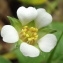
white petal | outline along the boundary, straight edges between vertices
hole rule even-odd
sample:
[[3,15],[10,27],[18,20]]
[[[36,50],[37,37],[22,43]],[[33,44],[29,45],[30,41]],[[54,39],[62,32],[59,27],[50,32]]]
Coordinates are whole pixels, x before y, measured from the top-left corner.
[[44,12],[45,12],[47,11],[43,8],[40,8],[36,10],[40,13],[40,14]]
[[49,52],[56,46],[57,40],[56,36],[53,34],[48,34],[46,35],[42,38],[38,40],[38,44],[40,49],[44,52]]
[[37,48],[33,46],[23,42],[20,46],[20,50],[23,54],[24,56],[35,57],[39,56],[40,52]]
[[[46,9],[40,9],[42,8],[38,9],[37,10],[38,14],[35,21],[36,26],[38,29],[45,26],[49,25],[52,21],[52,16],[48,13],[44,10]],[[39,26],[38,27],[38,25],[39,25]]]
[[17,15],[22,24],[22,25],[26,25],[27,24],[36,18],[37,14],[37,10],[35,8],[31,7],[26,8],[22,6],[23,7],[19,7],[17,11]]
[[14,27],[10,25],[6,25],[2,27],[4,28],[1,29],[1,35],[3,39],[3,41],[9,43],[13,43],[17,42],[19,38],[18,33]]

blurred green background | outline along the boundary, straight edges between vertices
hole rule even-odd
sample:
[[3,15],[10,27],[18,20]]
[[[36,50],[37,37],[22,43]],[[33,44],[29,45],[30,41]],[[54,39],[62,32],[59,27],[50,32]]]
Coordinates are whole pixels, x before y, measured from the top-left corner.
[[[17,18],[16,13],[17,9],[21,6],[23,6],[27,7],[32,6],[38,8],[45,8],[47,12],[48,12],[52,15],[53,19],[53,23],[51,24],[53,29],[57,30],[57,32],[55,34],[57,37],[59,41],[60,36],[63,31],[63,0],[0,0],[0,31],[2,27],[7,24],[11,24],[10,23],[7,17],[8,16],[12,16],[16,18]],[[24,56],[23,58],[20,52],[18,48],[17,50],[11,52],[12,49],[10,48],[14,45],[12,44],[8,44],[2,41],[1,35],[0,37],[0,63],[22,63],[21,59],[24,60],[24,63],[29,63],[31,63],[27,61],[27,62],[26,61],[28,59],[29,59],[28,57],[26,60]],[[55,51],[52,58],[50,63],[63,63],[63,37],[62,35],[61,39],[57,45],[57,48],[56,46]],[[52,52],[48,54],[43,55],[45,54],[43,52],[42,58],[42,62],[40,63],[48,63],[50,55]],[[30,60],[32,63],[34,63],[31,61],[35,61],[33,60],[37,61],[37,58],[35,59],[30,58]]]

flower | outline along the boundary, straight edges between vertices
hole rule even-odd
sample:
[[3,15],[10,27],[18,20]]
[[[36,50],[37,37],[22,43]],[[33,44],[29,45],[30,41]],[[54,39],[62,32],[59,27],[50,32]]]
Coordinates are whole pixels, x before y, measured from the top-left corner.
[[[39,39],[39,37],[38,33],[39,29],[48,25],[52,22],[52,16],[48,13],[47,13],[45,9],[42,8],[36,9],[34,7],[30,7],[26,8],[22,6],[23,7],[19,7],[17,11],[17,15],[19,19],[22,24],[22,28],[20,33],[18,33],[16,29],[12,26],[11,25],[7,25],[3,26],[2,30],[1,31],[1,35],[3,39],[3,41],[7,42],[8,43],[14,43],[18,41],[19,39],[23,41],[21,42],[20,46],[20,50],[24,56],[35,57],[39,56],[40,52],[39,48],[44,52],[49,52],[56,46],[57,40],[56,36],[53,34],[47,34],[43,36],[43,37]],[[27,24],[28,24],[32,21],[36,22],[35,23],[35,28],[34,26],[32,27],[27,26]],[[38,45],[39,47],[40,48],[37,47]]]

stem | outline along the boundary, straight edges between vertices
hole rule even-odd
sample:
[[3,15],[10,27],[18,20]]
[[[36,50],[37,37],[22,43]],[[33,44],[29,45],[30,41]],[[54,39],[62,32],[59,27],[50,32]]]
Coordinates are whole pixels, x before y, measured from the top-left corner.
[[56,49],[62,37],[63,33],[63,32],[62,32],[57,42],[57,44],[51,53],[47,61],[47,63],[51,63],[51,61],[54,55]]

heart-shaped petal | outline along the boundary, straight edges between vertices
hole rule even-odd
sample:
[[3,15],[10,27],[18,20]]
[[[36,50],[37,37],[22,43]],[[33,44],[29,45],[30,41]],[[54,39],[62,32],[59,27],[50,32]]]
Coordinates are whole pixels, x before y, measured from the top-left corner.
[[23,7],[19,7],[17,11],[17,15],[19,19],[22,24],[22,25],[26,25],[27,24],[36,18],[37,14],[37,10],[33,7],[30,7],[26,8],[22,6]]
[[55,47],[57,43],[57,39],[55,35],[53,34],[48,34],[46,35],[40,39],[38,41],[39,48],[44,52],[49,52]]
[[39,56],[40,52],[37,48],[24,42],[20,45],[20,50],[24,56],[35,57]]
[[18,33],[14,27],[10,25],[6,25],[2,27],[4,28],[1,29],[1,35],[3,39],[3,41],[9,43],[13,43],[17,42],[19,38]]
[[52,21],[52,16],[48,13],[44,10],[46,9],[40,8],[38,9],[37,10],[38,14],[35,21],[35,24],[38,29],[45,26],[49,25]]

